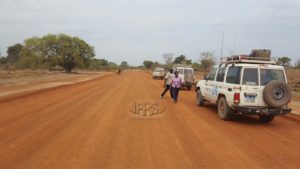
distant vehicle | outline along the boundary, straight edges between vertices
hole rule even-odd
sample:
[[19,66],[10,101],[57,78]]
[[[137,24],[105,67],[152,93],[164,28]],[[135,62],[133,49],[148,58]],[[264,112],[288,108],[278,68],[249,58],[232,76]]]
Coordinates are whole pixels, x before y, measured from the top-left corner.
[[191,89],[194,83],[194,72],[192,67],[188,66],[174,66],[174,71],[178,71],[179,76],[182,78],[183,82],[182,88],[183,87],[184,87],[188,89],[189,90]]
[[261,121],[266,123],[271,122],[276,115],[283,115],[291,112],[291,109],[287,105],[291,99],[291,92],[287,84],[287,80],[284,68],[283,66],[275,65],[278,64],[270,59],[270,50],[255,50],[249,55],[237,55],[225,58],[222,58],[220,65],[214,66],[211,70],[208,76],[198,82],[196,88],[197,95],[196,100],[197,105],[202,106],[207,101],[217,104],[218,108],[218,114],[221,119],[228,120],[234,113],[236,114],[240,113],[258,115]]
[[155,68],[152,75],[153,79],[163,79],[165,75],[165,70],[162,68]]

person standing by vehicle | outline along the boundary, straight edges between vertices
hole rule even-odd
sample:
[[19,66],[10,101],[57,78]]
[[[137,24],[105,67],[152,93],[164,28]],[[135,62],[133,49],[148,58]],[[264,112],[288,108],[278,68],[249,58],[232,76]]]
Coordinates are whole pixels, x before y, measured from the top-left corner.
[[171,87],[171,82],[174,76],[173,71],[173,69],[170,69],[168,73],[166,74],[164,82],[164,86],[165,88],[161,95],[161,98],[163,98],[165,94],[169,89],[170,91],[170,95],[172,99],[173,97],[173,95]]
[[172,79],[171,84],[173,95],[173,99],[175,104],[176,103],[178,98],[179,91],[181,87],[182,83],[182,79],[179,75],[178,77],[178,73],[179,72],[175,71],[175,77]]

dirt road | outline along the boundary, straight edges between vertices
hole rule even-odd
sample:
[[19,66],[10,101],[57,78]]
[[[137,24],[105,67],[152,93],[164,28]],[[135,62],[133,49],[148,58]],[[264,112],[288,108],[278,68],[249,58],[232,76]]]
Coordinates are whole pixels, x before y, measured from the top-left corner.
[[[300,169],[300,121],[281,117],[276,118],[271,124],[260,124],[256,118],[238,117],[231,121],[223,121],[217,118],[215,106],[197,107],[194,100],[195,95],[194,91],[181,91],[178,104],[174,104],[170,99],[168,93],[164,99],[158,99],[162,89],[162,81],[152,79],[150,74],[142,71],[129,71],[121,76],[111,75],[88,82],[60,88],[0,103],[0,169],[11,169],[100,169],[113,168],[140,169],[144,168],[173,169],[234,168],[241,169],[245,168],[286,169]],[[150,103],[157,104],[161,110],[159,114],[143,116],[143,114],[133,113],[135,103],[145,104]]]

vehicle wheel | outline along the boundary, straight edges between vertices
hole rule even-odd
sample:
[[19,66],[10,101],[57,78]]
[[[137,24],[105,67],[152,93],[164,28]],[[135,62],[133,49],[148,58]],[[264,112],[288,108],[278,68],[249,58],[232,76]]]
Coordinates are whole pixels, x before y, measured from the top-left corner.
[[202,96],[200,89],[197,90],[196,99],[196,104],[199,106],[203,106],[205,101]]
[[261,122],[265,123],[269,123],[270,122],[274,119],[274,115],[260,115],[259,117]]
[[291,93],[290,89],[287,84],[283,81],[277,80],[273,80],[266,85],[263,92],[263,97],[265,101],[269,106],[277,108],[281,107],[287,104],[291,99]]
[[221,97],[218,101],[218,115],[221,119],[226,120],[230,119],[231,115],[232,115],[232,111],[230,107],[229,107],[225,98],[226,97]]

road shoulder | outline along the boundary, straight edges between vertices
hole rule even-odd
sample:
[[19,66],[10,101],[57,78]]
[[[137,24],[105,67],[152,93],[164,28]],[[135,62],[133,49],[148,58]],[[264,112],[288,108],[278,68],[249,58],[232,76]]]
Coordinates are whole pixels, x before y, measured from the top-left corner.
[[79,76],[73,75],[74,76],[68,78],[60,79],[59,78],[55,80],[51,79],[52,80],[44,80],[40,82],[36,83],[32,82],[25,83],[20,85],[21,84],[15,85],[13,84],[9,86],[1,87],[0,88],[0,102],[7,101],[12,99],[21,97],[38,93],[51,90],[57,88],[75,84],[82,83],[100,78],[113,74],[110,72],[96,72],[98,73],[88,74],[85,75],[83,74],[77,75]]

